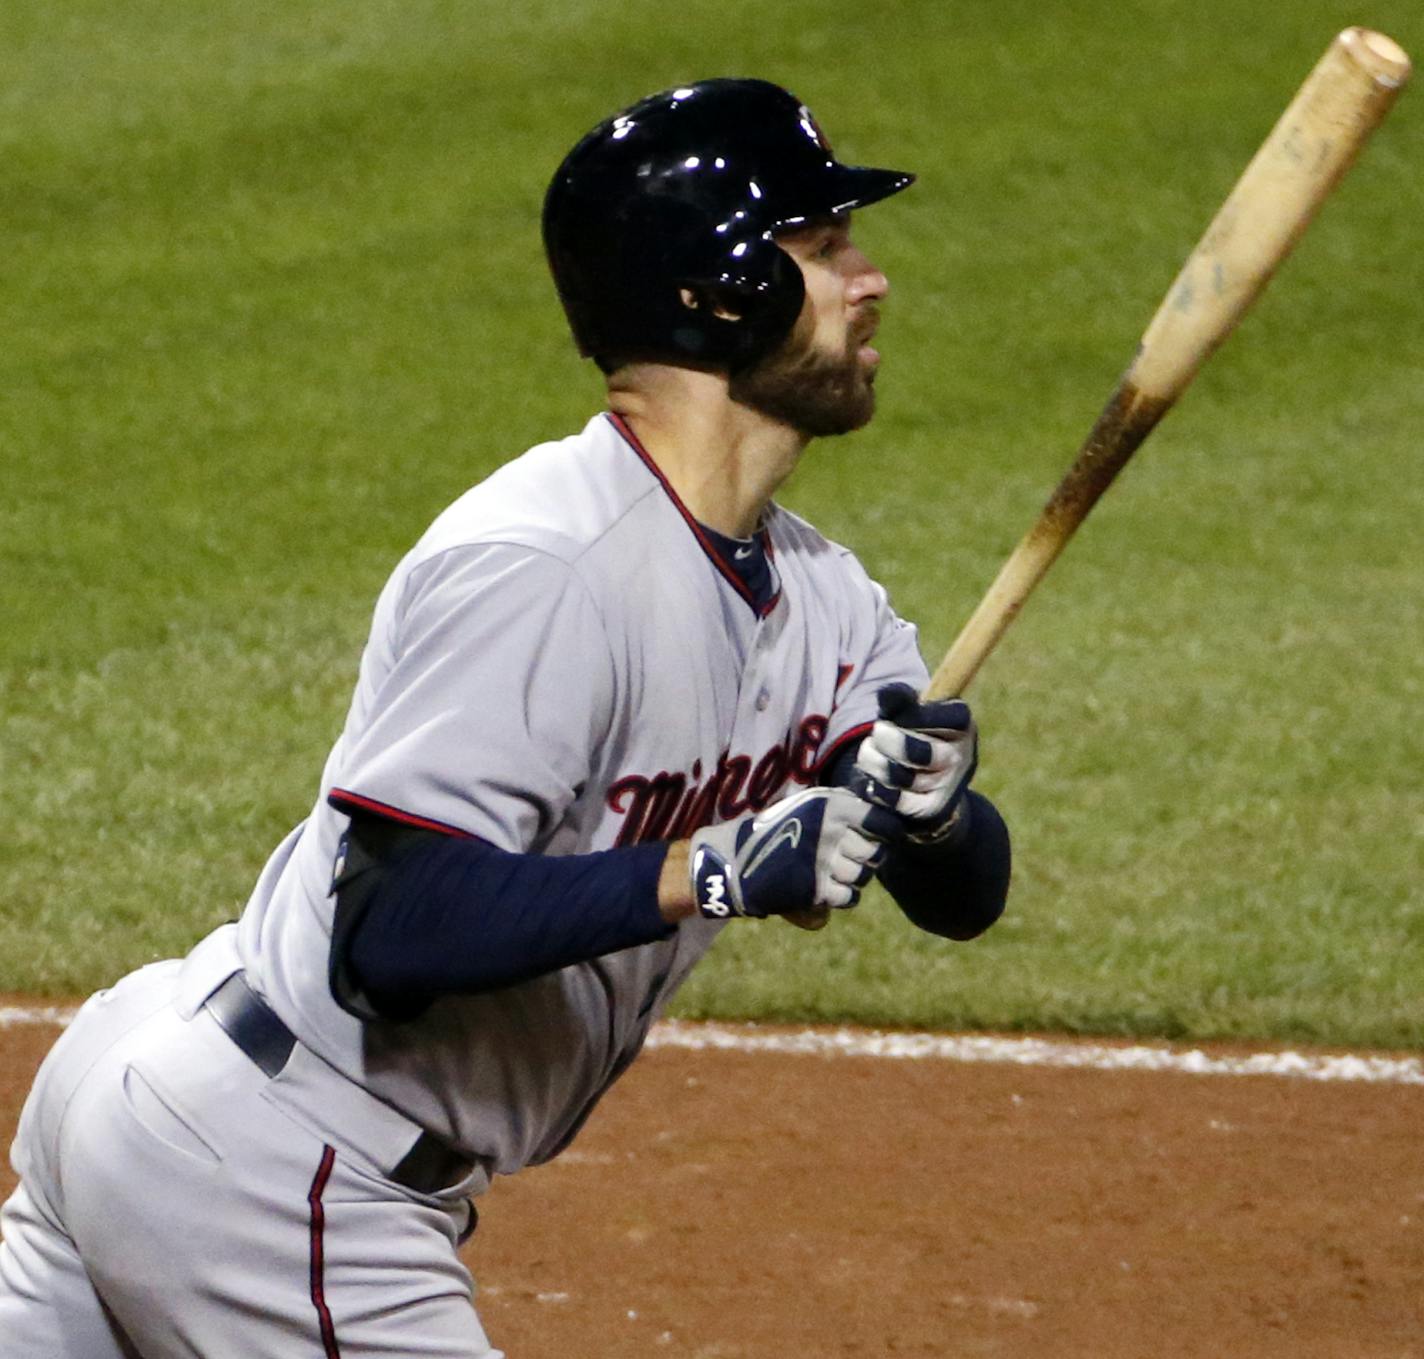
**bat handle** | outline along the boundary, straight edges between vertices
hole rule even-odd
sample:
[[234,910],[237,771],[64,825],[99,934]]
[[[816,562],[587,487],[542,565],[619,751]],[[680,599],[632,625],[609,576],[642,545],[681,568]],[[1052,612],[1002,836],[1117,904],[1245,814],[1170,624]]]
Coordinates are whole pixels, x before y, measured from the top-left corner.
[[1016,615],[1037,581],[1047,569],[1052,559],[1043,560],[1016,551],[1005,564],[935,670],[921,698],[928,701],[958,697],[963,694]]
[[1143,394],[1130,379],[1130,369],[1104,408],[1071,465],[1032,526],[1002,566],[1000,572],[935,671],[923,696],[930,700],[960,696],[1085,517],[1169,407],[1170,402]]

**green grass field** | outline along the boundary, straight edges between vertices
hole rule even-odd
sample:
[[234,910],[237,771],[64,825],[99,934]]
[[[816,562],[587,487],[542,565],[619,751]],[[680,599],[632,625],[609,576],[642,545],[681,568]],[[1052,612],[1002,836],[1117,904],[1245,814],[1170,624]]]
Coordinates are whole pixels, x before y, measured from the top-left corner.
[[[860,240],[891,276],[880,419],[861,436],[815,447],[782,499],[858,551],[938,657],[1066,465],[1186,252],[1335,30],[1362,21],[1424,54],[1418,2],[914,0],[893,5],[705,0],[660,4],[196,1],[191,3],[10,0],[0,13],[0,292],[5,338],[0,350],[0,990],[68,996],[190,943],[237,910],[271,846],[306,810],[344,710],[374,595],[393,563],[446,501],[512,453],[578,426],[601,401],[595,370],[576,361],[541,260],[537,212],[551,168],[583,129],[638,95],[699,75],[754,72],[788,84],[812,104],[843,156],[918,170],[915,189],[863,218]],[[1001,804],[1017,836],[1010,914],[982,941],[955,947],[915,933],[883,896],[816,937],[771,924],[731,930],[682,995],[682,1014],[1180,1036],[1228,1035],[1398,1047],[1424,1044],[1424,724],[1420,724],[1424,385],[1424,91],[1402,102],[1266,296],[1104,501],[973,688],[984,740],[980,785]]]

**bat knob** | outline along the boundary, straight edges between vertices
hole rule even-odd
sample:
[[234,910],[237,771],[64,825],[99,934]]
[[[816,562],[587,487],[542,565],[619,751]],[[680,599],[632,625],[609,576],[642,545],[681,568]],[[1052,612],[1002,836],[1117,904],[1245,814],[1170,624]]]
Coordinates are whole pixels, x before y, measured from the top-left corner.
[[830,907],[811,907],[803,910],[783,912],[781,917],[798,928],[808,931],[817,931],[822,929],[829,923]]

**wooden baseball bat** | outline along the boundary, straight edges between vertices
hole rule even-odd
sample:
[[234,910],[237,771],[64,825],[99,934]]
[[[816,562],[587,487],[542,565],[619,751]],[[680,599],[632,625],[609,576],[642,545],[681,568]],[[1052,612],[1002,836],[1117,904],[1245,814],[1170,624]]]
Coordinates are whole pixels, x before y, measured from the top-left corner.
[[[1032,527],[1018,544],[932,676],[923,698],[947,698],[962,694],[1026,600],[1103,492],[1259,295],[1392,104],[1411,73],[1410,59],[1398,44],[1383,34],[1352,26],[1336,37],[1247,167],[1178,274],[1139,343],[1137,353],[1067,471]],[[830,911],[819,908],[786,915],[791,923],[812,931],[826,925]]]
[[1258,296],[1393,103],[1410,74],[1411,60],[1397,43],[1382,34],[1352,26],[1334,40],[1247,167],[1172,284],[1142,338],[1136,354],[1063,479],[1012,554],[932,676],[925,698],[961,695],[1026,600],[1103,492]]

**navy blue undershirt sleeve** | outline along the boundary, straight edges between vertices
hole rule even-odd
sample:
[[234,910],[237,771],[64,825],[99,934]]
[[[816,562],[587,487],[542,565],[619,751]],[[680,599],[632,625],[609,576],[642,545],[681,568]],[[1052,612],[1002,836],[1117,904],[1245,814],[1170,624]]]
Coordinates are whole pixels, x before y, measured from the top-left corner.
[[363,1018],[409,1019],[442,995],[480,993],[519,983],[568,965],[671,936],[675,931],[658,910],[657,886],[668,845],[659,843],[560,857],[510,853],[481,841],[394,825],[377,817],[357,816],[348,832],[344,865],[337,876],[337,911],[330,958],[330,988],[343,1007]]
[[1008,829],[993,803],[972,789],[967,792],[963,823],[943,844],[920,847],[909,841],[893,847],[877,876],[905,914],[919,928],[952,940],[971,940],[996,922],[1005,908],[1010,879],[1011,853]]
[[[968,940],[986,931],[1004,912],[1011,875],[1011,843],[1006,824],[990,800],[970,788],[960,825],[941,843],[922,847],[909,840],[893,845],[876,875],[907,917],[922,930],[953,940]],[[837,754],[831,767],[824,772],[821,782],[834,786],[846,786],[859,748],[858,742]]]

